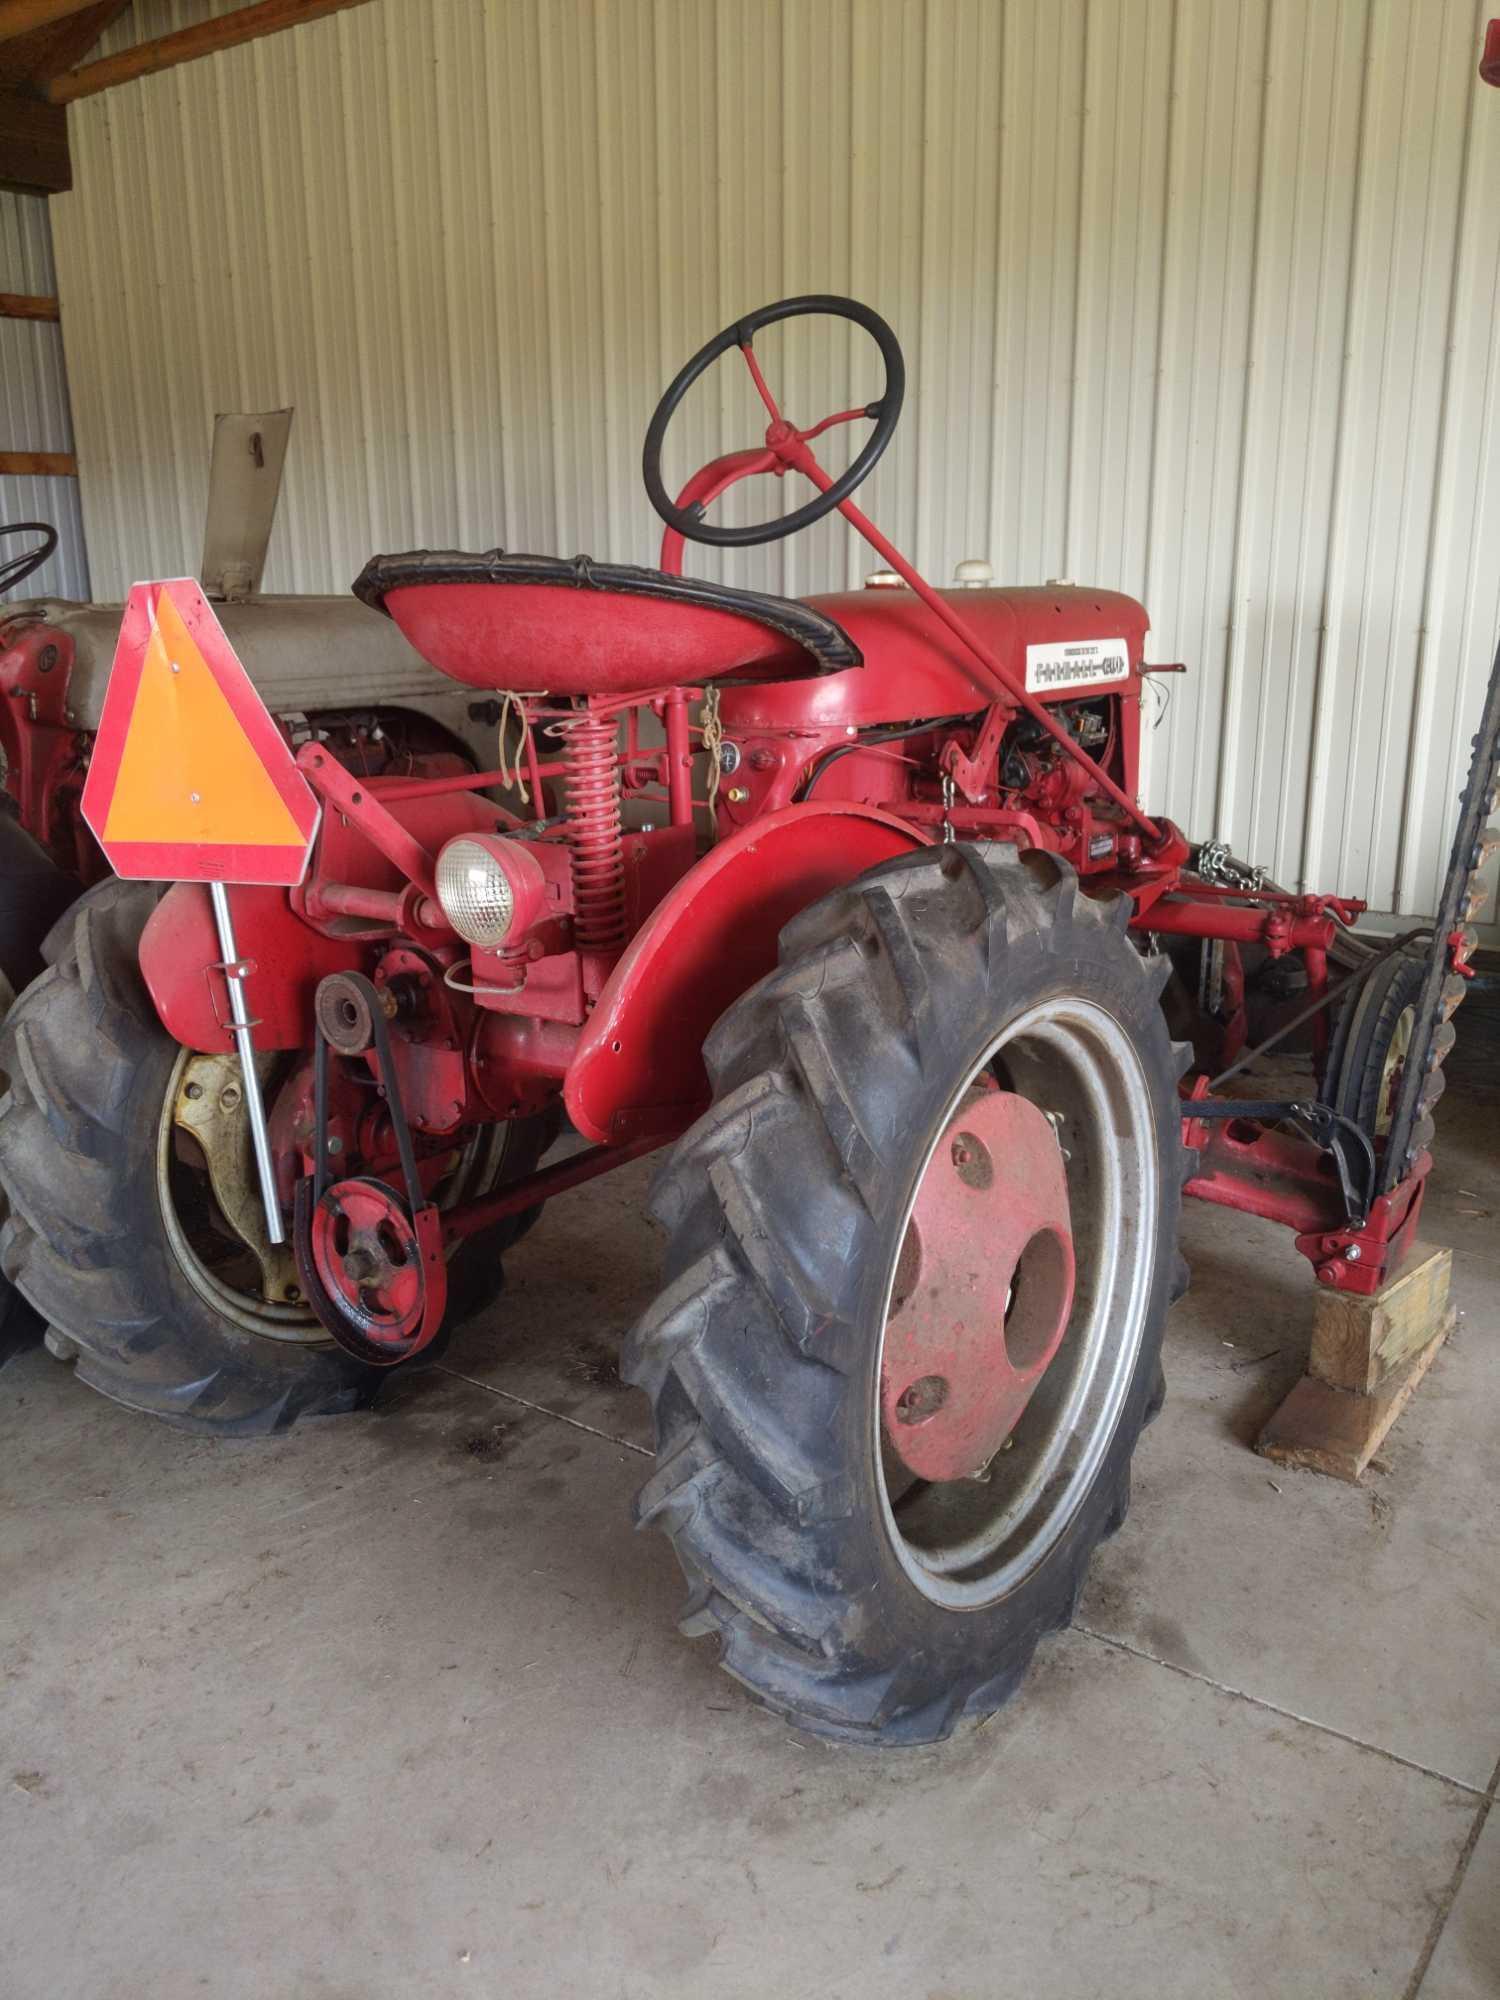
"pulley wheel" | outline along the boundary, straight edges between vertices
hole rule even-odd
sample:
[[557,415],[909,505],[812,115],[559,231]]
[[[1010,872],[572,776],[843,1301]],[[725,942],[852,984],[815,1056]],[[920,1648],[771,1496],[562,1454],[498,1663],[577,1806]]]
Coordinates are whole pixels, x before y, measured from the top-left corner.
[[313,1208],[298,1256],[310,1265],[308,1289],[321,1318],[339,1344],[369,1364],[390,1366],[407,1359],[430,1339],[437,1326],[428,1324],[429,1261],[418,1229],[401,1197],[383,1181],[359,1176],[330,1185]]
[[371,983],[361,975],[349,973],[331,973],[320,980],[315,995],[315,1009],[318,1025],[329,1044],[344,1056],[357,1056],[369,1049],[374,1041],[374,1007],[378,1002]]

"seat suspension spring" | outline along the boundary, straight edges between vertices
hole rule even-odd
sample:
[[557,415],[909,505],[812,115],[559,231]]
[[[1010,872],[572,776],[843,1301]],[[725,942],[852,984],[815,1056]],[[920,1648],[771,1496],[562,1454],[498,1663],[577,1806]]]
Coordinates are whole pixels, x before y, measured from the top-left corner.
[[623,854],[621,844],[621,777],[617,754],[615,718],[583,710],[552,725],[556,735],[562,738],[568,835],[572,851],[575,939],[585,950],[609,950],[623,945],[626,927]]

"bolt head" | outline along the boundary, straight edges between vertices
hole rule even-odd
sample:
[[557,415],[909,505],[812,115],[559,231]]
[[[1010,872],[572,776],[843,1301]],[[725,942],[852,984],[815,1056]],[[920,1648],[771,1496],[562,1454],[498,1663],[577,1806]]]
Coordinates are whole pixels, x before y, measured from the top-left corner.
[[949,1386],[946,1378],[932,1373],[909,1384],[897,1401],[896,1414],[899,1422],[909,1425],[919,1423],[934,1415],[944,1404],[948,1397]]

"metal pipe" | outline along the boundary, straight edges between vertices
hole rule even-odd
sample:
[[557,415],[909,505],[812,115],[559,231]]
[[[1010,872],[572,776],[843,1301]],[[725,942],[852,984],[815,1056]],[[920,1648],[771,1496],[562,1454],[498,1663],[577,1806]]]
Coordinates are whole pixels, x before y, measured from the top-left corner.
[[676,1132],[657,1132],[618,1144],[593,1146],[508,1185],[496,1193],[446,1213],[442,1219],[444,1242],[459,1241],[502,1220],[672,1143]]
[[404,892],[371,888],[355,884],[325,882],[315,884],[307,894],[308,913],[315,916],[349,916],[399,928],[405,915]]
[[1240,943],[1273,942],[1267,933],[1268,924],[1278,926],[1284,949],[1326,949],[1333,932],[1331,917],[1293,917],[1249,906],[1197,903],[1190,899],[1165,896],[1144,910],[1136,927],[1166,935],[1214,938]]
[[[462,773],[423,779],[379,780],[378,796],[384,802],[450,794],[504,786],[511,782],[512,773],[496,770],[473,773]],[[565,767],[561,761],[538,763],[533,755],[528,762],[528,776],[537,785],[544,779],[562,777]]]
[[252,1027],[225,883],[215,881],[209,884],[230,1005],[232,1026],[240,1060],[243,1086],[270,1242],[280,1246],[286,1238],[255,1057]]
[[693,819],[691,749],[686,694],[678,687],[669,693],[664,704],[664,721],[667,743],[667,778],[670,816],[672,825],[691,824]]

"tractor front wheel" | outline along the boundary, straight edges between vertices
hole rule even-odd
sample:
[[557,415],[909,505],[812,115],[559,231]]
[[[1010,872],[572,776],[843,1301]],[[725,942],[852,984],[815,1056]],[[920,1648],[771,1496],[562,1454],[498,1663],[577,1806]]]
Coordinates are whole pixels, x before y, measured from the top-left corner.
[[1325,1067],[1323,1099],[1338,1113],[1360,1125],[1372,1138],[1383,1140],[1389,1132],[1409,1050],[1426,969],[1422,957],[1403,951],[1377,965],[1343,1004],[1336,1021]]
[[1126,899],[1087,900],[1070,868],[1047,855],[948,845],[885,863],[794,920],[781,935],[781,963],[720,1020],[706,1049],[716,1100],[662,1168],[652,1206],[669,1231],[666,1289],[627,1342],[625,1373],[654,1399],[659,1468],[640,1496],[639,1516],[666,1529],[692,1588],[683,1629],[719,1638],[724,1665],[771,1708],[820,1735],[878,1744],[924,1743],[1001,1704],[1021,1681],[1039,1636],[1069,1622],[1093,1547],[1124,1518],[1133,1449],[1160,1393],[1159,1343],[1181,1266],[1176,1243],[1184,1155],[1175,1083],[1188,1052],[1171,1044],[1159,1000],[1167,962],[1143,960],[1125,932]]
[[[334,1344],[302,1298],[290,1249],[269,1245],[260,1213],[237,1058],[194,1055],[164,1032],[139,972],[138,939],[159,894],[155,885],[110,880],[82,897],[48,940],[49,967],[14,1004],[0,1033],[0,1067],[10,1086],[0,1103],[0,1177],[11,1208],[0,1234],[0,1265],[49,1324],[48,1344],[92,1389],[188,1430],[227,1435],[265,1434],[306,1415],[339,1412],[368,1403],[392,1370],[370,1368]],[[451,1176],[457,1195],[481,1193],[534,1166],[550,1132],[545,1119],[479,1130]],[[454,1260],[456,1318],[482,1303],[499,1284],[499,1256],[530,1218],[516,1218],[461,1247]]]

